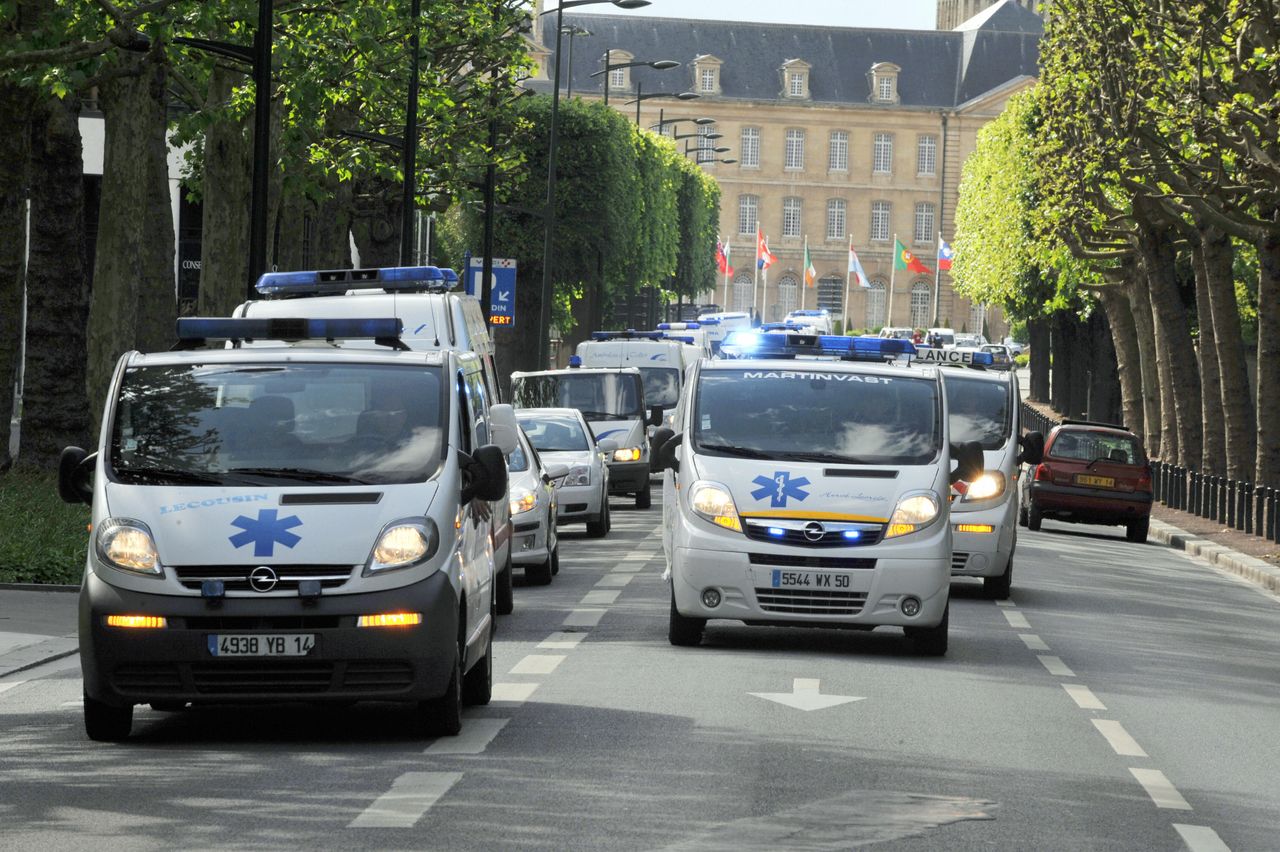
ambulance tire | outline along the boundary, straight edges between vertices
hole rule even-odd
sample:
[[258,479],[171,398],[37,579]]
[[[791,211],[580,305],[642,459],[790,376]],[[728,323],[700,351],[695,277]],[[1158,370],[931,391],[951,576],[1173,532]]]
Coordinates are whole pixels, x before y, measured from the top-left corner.
[[1126,540],[1133,543],[1145,543],[1148,537],[1150,520],[1148,516],[1139,520],[1128,522],[1126,526]]
[[605,533],[610,532],[612,528],[611,511],[606,496],[605,509]]
[[1011,551],[1004,573],[999,576],[983,578],[983,591],[986,598],[994,600],[1006,600],[1010,598],[1013,566],[1013,556]]
[[911,642],[916,653],[926,656],[944,656],[948,648],[949,614],[949,603],[944,610],[943,617],[937,626],[928,628],[908,627],[904,631]]
[[551,571],[553,576],[558,575],[560,568],[560,563],[558,551],[558,541],[556,545],[553,549],[551,556]]
[[113,706],[96,700],[85,694],[83,698],[83,714],[86,733],[91,740],[98,742],[120,742],[128,739],[131,730],[133,714],[133,704],[122,707]]
[[603,501],[602,508],[597,520],[587,522],[586,527],[587,535],[592,538],[599,538],[603,537],[608,533],[610,526],[609,507],[608,500],[606,495]]
[[677,609],[673,589],[671,599],[669,626],[669,641],[671,645],[687,647],[698,646],[701,642],[707,619],[682,616]]
[[483,658],[475,663],[471,669],[465,674],[463,684],[463,703],[470,706],[483,706],[489,704],[492,696],[492,660],[493,646],[491,640]]
[[636,492],[635,499],[635,505],[637,509],[646,510],[651,507],[651,485],[647,479],[641,491]]
[[501,570],[495,580],[495,592],[496,610],[498,615],[508,615],[512,613],[514,608],[513,575],[513,568],[509,554],[505,568]]
[[1028,508],[1024,505],[1019,508],[1018,517],[1018,522],[1021,527],[1028,527],[1029,515]]
[[437,698],[421,702],[420,710],[429,735],[438,737],[445,736],[455,736],[461,731],[462,721],[462,706],[463,658],[461,643],[455,659],[451,677],[445,692]]
[[1040,531],[1042,523],[1042,516],[1040,511],[1033,503],[1028,512],[1028,519],[1027,528],[1031,531]]
[[525,570],[525,581],[531,585],[543,586],[548,585],[552,582],[553,570],[552,558],[549,554],[547,558],[543,563],[535,565],[526,565]]

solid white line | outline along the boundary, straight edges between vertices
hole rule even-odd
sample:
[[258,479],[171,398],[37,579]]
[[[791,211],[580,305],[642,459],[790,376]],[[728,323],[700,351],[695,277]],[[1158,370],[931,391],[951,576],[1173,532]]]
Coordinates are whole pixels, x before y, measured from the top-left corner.
[[1019,638],[1022,640],[1029,650],[1038,651],[1050,651],[1049,647],[1037,634],[1019,634]]
[[1092,692],[1087,686],[1076,684],[1062,684],[1063,688],[1073,699],[1081,709],[1092,710],[1106,710],[1105,706]]
[[349,824],[348,828],[410,828],[463,776],[460,772],[408,772],[396,779],[388,792],[383,794]]
[[10,681],[0,682],[0,694],[28,682],[25,680],[17,680],[15,681]]
[[598,587],[625,587],[634,578],[635,574],[627,573],[618,573],[616,574],[609,574],[599,579],[595,585]]
[[609,605],[614,603],[620,594],[620,590],[596,590],[590,591],[580,600],[580,605],[587,606]]
[[1229,848],[1211,827],[1204,826],[1181,824],[1174,823],[1173,825],[1191,852],[1230,852]]
[[553,633],[546,639],[539,643],[536,647],[540,649],[560,649],[571,650],[577,647],[580,642],[585,638],[587,634],[583,632],[570,633],[557,631]]
[[1106,739],[1116,753],[1121,756],[1148,757],[1148,755],[1118,721],[1094,719],[1092,721],[1095,727]]
[[1020,612],[1006,610],[1002,610],[1002,613],[1006,619],[1010,627],[1029,630],[1030,626],[1025,616]]
[[1153,769],[1130,768],[1130,771],[1147,792],[1157,807],[1167,809],[1192,810],[1191,807],[1161,771]]
[[523,658],[512,667],[509,673],[519,675],[535,675],[550,674],[565,659],[565,655],[528,655]]
[[1064,664],[1059,657],[1050,655],[1037,655],[1037,657],[1051,675],[1063,677],[1075,677],[1074,671]]
[[491,700],[495,702],[522,703],[528,699],[538,687],[538,683],[493,683],[491,691]]
[[456,736],[439,738],[423,752],[428,755],[475,755],[483,753],[488,746],[509,720],[502,718],[470,718],[465,721],[461,732]]
[[573,609],[561,624],[567,627],[589,627],[596,626],[606,611],[603,609]]

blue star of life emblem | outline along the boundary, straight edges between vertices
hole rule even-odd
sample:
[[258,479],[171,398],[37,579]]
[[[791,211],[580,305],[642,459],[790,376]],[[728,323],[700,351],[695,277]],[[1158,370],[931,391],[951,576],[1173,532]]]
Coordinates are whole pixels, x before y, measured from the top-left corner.
[[805,477],[801,476],[793,478],[789,472],[783,471],[776,471],[771,478],[762,475],[754,478],[752,482],[761,487],[751,493],[753,499],[760,500],[768,496],[770,500],[770,506],[774,508],[786,507],[788,498],[798,501],[804,501],[810,494],[802,488],[811,482]]
[[241,515],[230,523],[243,531],[229,537],[229,540],[236,549],[252,542],[254,546],[254,557],[272,556],[276,542],[292,549],[300,540],[300,536],[288,531],[292,528],[302,525],[302,521],[295,515],[277,519],[278,510],[270,509],[259,510],[257,520]]

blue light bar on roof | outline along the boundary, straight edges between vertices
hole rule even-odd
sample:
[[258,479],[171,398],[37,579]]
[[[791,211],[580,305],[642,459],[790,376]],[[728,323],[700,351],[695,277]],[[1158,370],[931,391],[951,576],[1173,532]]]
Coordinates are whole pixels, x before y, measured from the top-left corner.
[[773,333],[754,331],[740,331],[730,335],[724,346],[737,352],[740,357],[760,357],[830,356],[853,360],[885,360],[900,356],[912,356],[917,351],[911,341],[888,338],[786,333]]
[[685,336],[671,335],[666,335],[663,339],[675,341],[691,345],[695,345],[695,338],[691,336]]
[[693,330],[701,328],[699,322],[665,322],[657,324],[656,328],[660,330]]
[[258,292],[267,296],[304,296],[341,294],[351,290],[369,289],[396,290],[412,290],[445,289],[457,280],[456,273],[451,282],[440,268],[432,266],[398,267],[264,273],[255,285]]
[[704,325],[717,325],[721,324],[721,319],[716,317],[708,317],[704,318],[700,318],[695,325],[701,326]]
[[664,332],[658,331],[638,331],[634,329],[628,329],[624,331],[597,331],[591,333],[591,339],[595,341],[601,341],[635,339],[662,340],[665,336]]
[[455,286],[459,283],[459,275],[455,270],[446,267],[444,268],[440,268],[444,282],[451,288]]
[[177,336],[180,341],[221,340],[278,340],[282,341],[399,338],[404,324],[397,318],[335,318],[329,319],[307,318],[225,318],[185,317],[177,319]]
[[781,322],[774,322],[766,323],[760,326],[760,330],[767,332],[778,331],[800,331],[808,326],[789,321],[783,321]]

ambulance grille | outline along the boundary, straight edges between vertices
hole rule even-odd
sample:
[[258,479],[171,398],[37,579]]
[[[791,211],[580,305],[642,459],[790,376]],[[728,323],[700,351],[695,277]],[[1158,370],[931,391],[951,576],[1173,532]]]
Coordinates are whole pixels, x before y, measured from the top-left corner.
[[843,569],[866,570],[874,569],[876,565],[876,558],[842,557],[827,557],[787,554],[749,553],[748,556],[750,564],[759,565],[816,569]]
[[773,613],[820,615],[855,615],[861,612],[867,600],[867,593],[847,591],[796,589],[780,589],[757,587],[755,591],[757,600],[762,610]]
[[203,694],[244,695],[267,694],[314,694],[328,692],[332,684],[334,669],[334,662],[254,661],[238,661],[191,665],[191,675],[196,691]]
[[172,663],[149,663],[117,666],[111,676],[112,686],[117,691],[131,695],[158,694],[180,692],[183,686],[179,667]]
[[[227,592],[248,592],[253,590],[249,582],[249,575],[259,566],[251,565],[203,565],[199,566],[174,566],[173,570],[179,581],[185,588],[199,592],[204,580],[222,580]],[[278,578],[278,582],[271,591],[277,592],[296,591],[301,580],[319,580],[323,589],[330,589],[344,585],[352,575],[353,565],[271,565]]]
[[970,554],[962,552],[953,552],[951,562],[951,570],[954,572],[964,570],[967,564]]

